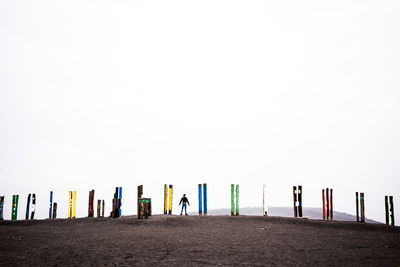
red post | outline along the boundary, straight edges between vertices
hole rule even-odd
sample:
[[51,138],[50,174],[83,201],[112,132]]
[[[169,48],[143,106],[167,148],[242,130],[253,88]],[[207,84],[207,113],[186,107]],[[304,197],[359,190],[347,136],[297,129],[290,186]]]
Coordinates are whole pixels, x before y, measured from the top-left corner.
[[327,211],[327,216],[326,216],[329,221],[330,211],[329,206],[330,208],[329,199],[329,188],[326,188],[326,201],[327,205],[326,203]]
[[326,213],[325,200],[325,191],[326,190],[322,189],[322,198],[323,214],[323,218],[325,221],[326,217]]

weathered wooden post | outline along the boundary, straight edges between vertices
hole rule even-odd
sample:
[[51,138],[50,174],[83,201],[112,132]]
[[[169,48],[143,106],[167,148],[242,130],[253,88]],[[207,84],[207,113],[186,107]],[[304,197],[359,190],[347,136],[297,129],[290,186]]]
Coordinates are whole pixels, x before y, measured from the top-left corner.
[[236,185],[236,216],[239,216],[239,185]]
[[389,196],[390,211],[391,223],[392,226],[395,226],[394,208],[393,200],[393,196]]
[[168,188],[167,184],[164,184],[164,214],[167,214],[168,210]]
[[104,219],[104,214],[105,204],[105,200],[102,200],[102,216]]
[[299,185],[298,188],[298,209],[299,209],[298,213],[299,217],[302,217],[302,213],[303,215],[302,210],[302,186]]
[[330,206],[331,204],[330,209],[331,214],[330,217],[332,221],[333,219],[333,189],[330,189]]
[[3,220],[4,219],[3,216],[4,202],[5,196],[0,196],[0,220]]
[[28,194],[27,201],[27,205],[26,210],[25,219],[28,220],[30,215],[30,206],[31,194]]
[[50,199],[49,214],[49,219],[53,218],[52,217],[53,203],[53,191],[50,191]]
[[31,213],[31,218],[29,219],[33,220],[34,218],[36,206],[36,194],[32,194],[32,198]]
[[268,212],[267,193],[266,186],[264,183],[263,188],[263,216],[268,216]]
[[143,193],[143,185],[139,185],[137,188],[137,208],[138,218],[141,218],[144,211],[143,210],[143,206],[141,205],[141,201]]
[[168,212],[171,216],[172,212],[172,207],[173,191],[173,186],[171,185],[169,185],[169,212]]
[[329,195],[329,188],[326,188],[326,195],[327,211],[327,220],[329,220],[330,214],[330,210]]
[[356,221],[359,222],[359,196],[357,191],[356,194]]
[[12,220],[17,220],[18,204],[19,199],[19,195],[13,195],[12,210]]
[[198,191],[199,207],[199,215],[202,215],[202,205],[203,207],[202,200],[202,184],[198,184]]
[[326,214],[325,199],[325,191],[326,190],[322,189],[322,199],[323,215],[323,220],[327,219],[326,218]]
[[55,219],[56,219],[57,215],[57,204],[55,201],[53,205],[53,209],[52,218]]
[[204,215],[207,215],[208,210],[207,205],[208,201],[207,200],[207,185],[205,182],[203,185],[203,196],[204,200],[203,198],[204,208]]
[[68,218],[72,218],[72,200],[73,196],[72,195],[72,191],[69,191],[68,202]]
[[294,213],[294,217],[298,217],[297,210],[297,187],[295,186],[293,186],[293,197]]
[[101,216],[101,211],[100,213],[101,209],[101,200],[97,200],[97,217],[100,218]]
[[88,212],[88,217],[94,217],[94,198],[95,190],[91,190],[90,192],[89,190]]
[[231,184],[231,216],[234,216],[235,210],[235,205],[234,198],[235,188],[234,184]]
[[360,193],[360,202],[361,218],[361,222],[365,223],[365,210],[364,197],[364,193]]

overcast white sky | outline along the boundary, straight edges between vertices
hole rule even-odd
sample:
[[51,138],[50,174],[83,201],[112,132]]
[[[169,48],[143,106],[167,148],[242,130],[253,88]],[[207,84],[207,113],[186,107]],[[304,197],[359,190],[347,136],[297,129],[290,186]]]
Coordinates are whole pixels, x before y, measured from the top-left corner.
[[355,214],[355,191],[366,192],[366,217],[384,221],[384,194],[394,195],[396,205],[400,211],[400,1],[297,1],[224,1],[220,0],[176,1],[89,1],[28,1],[2,0],[0,4],[0,195],[6,195],[5,218],[10,219],[12,193],[20,195],[19,219],[24,218],[27,194],[35,192],[38,199],[37,218],[45,218],[48,213],[49,191],[53,189],[59,217],[66,217],[68,190],[78,190],[78,217],[87,216],[88,190],[96,189],[95,198],[106,199],[106,212],[109,212],[115,186],[123,186],[123,215],[136,213],[136,186],[143,183],[145,196],[152,197],[154,213],[162,212],[163,183],[174,184],[174,212],[178,212],[177,204],[182,193],[186,192],[192,204],[191,211],[197,210],[197,183],[209,183],[209,209],[230,206],[230,183],[240,183],[240,206],[262,206],[262,183],[269,188],[269,203],[273,206],[292,206],[292,186],[300,184],[304,187],[304,206],[321,208],[321,189],[328,186],[334,189],[334,209]]

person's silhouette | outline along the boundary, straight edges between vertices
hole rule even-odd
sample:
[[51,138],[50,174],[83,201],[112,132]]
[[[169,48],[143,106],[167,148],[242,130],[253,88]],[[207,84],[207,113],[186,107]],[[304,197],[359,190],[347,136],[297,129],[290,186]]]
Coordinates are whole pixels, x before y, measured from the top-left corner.
[[182,203],[181,215],[180,213],[181,216],[184,208],[185,209],[185,213],[186,217],[188,215],[187,212],[187,205],[186,205],[187,203],[190,207],[190,204],[187,198],[186,199],[186,194],[183,194],[183,196],[180,201],[179,204],[180,205]]

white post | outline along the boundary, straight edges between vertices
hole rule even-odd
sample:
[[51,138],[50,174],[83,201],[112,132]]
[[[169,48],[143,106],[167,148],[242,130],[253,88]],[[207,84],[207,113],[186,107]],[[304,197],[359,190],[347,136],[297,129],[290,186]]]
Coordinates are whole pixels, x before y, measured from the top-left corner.
[[268,211],[267,200],[267,196],[266,185],[263,185],[263,216],[268,216]]

